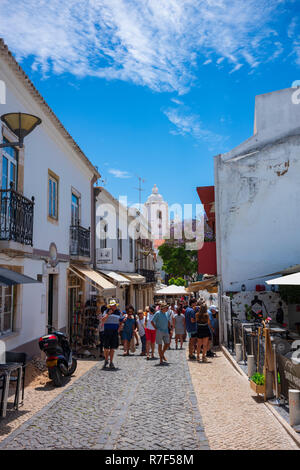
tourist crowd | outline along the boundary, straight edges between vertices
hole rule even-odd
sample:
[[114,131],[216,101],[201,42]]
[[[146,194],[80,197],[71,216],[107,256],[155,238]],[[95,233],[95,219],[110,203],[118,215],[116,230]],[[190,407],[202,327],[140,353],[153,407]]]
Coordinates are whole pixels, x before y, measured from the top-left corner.
[[218,309],[213,304],[208,308],[203,299],[192,299],[188,302],[183,299],[176,304],[161,302],[155,305],[146,307],[144,311],[139,309],[136,313],[132,305],[127,306],[125,311],[119,311],[117,300],[111,300],[107,305],[97,302],[97,312],[99,320],[99,339],[100,359],[104,359],[103,369],[115,369],[113,360],[115,351],[122,344],[124,357],[135,353],[137,347],[141,346],[141,356],[145,356],[147,360],[155,359],[155,347],[158,345],[159,365],[167,364],[166,351],[171,348],[173,337],[176,349],[183,349],[183,343],[188,340],[189,346],[189,359],[200,361],[202,355],[202,362],[207,362],[207,357],[214,357],[213,346],[218,344]]

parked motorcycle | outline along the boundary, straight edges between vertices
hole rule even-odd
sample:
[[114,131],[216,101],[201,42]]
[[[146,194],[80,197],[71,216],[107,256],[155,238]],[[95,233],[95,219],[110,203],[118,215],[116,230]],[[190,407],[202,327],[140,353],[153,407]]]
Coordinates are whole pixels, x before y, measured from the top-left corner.
[[71,376],[77,368],[77,360],[72,355],[72,353],[67,336],[63,333],[59,331],[55,331],[53,327],[49,326],[48,328],[54,331],[50,334],[43,336],[39,339],[39,347],[46,355],[46,365],[48,368],[49,378],[53,381],[54,385],[58,387],[62,386],[63,380],[63,376]]

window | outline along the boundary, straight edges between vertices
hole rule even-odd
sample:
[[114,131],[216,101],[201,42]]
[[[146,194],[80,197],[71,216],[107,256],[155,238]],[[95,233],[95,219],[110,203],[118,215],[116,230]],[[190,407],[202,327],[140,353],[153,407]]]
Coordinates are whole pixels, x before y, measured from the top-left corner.
[[133,262],[133,240],[130,236],[129,238],[129,261],[132,262]]
[[8,333],[12,332],[13,310],[13,289],[11,286],[9,287],[0,286],[0,336]]
[[48,216],[52,219],[58,219],[58,177],[51,172],[49,170],[48,177]]
[[[16,190],[17,188],[17,173],[18,155],[18,151],[13,147],[3,147],[2,163],[1,161],[2,169],[1,167],[2,172],[1,183],[2,189],[9,189],[12,183],[12,188]],[[9,142],[4,136],[3,138],[3,143]]]
[[122,234],[120,230],[118,228],[117,233],[117,237],[118,253],[118,259],[122,260]]
[[72,192],[71,207],[71,225],[78,225],[80,222],[80,215],[79,211],[80,203],[80,198],[76,195],[73,193]]
[[100,248],[107,248],[107,233],[108,227],[106,223],[103,227],[101,224],[100,242]]

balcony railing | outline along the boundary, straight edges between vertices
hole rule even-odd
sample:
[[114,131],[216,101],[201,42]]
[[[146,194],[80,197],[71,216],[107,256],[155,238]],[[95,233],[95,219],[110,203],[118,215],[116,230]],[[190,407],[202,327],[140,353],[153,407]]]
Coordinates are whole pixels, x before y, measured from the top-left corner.
[[0,240],[12,241],[27,245],[33,246],[33,228],[34,206],[34,197],[30,200],[11,188],[6,190],[2,189],[0,191]]
[[145,277],[147,283],[156,282],[155,273],[155,271],[146,269],[138,269],[138,274],[139,274]]
[[70,225],[70,256],[77,256],[90,257],[90,229],[86,229],[78,225]]

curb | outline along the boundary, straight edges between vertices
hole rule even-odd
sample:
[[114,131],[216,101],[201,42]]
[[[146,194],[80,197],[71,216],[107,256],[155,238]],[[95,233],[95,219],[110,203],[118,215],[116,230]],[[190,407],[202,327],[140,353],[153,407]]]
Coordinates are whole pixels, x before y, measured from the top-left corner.
[[[264,402],[264,404],[268,410],[269,410],[284,429],[294,441],[300,449],[300,436],[293,429],[276,410],[270,403],[266,402]],[[248,381],[250,381],[248,377],[245,373],[239,366],[238,364],[233,358],[227,349],[222,345],[221,344],[222,353],[223,351],[224,355],[234,368],[242,377]]]

